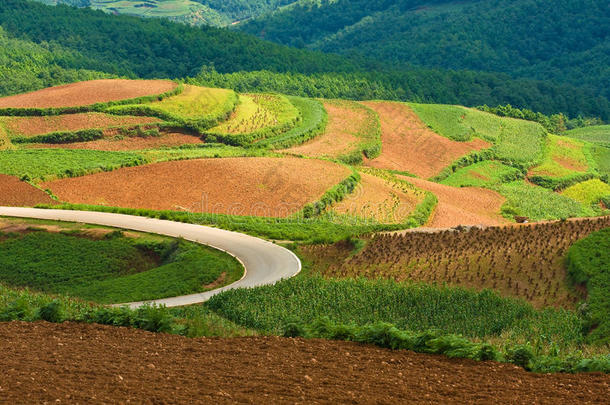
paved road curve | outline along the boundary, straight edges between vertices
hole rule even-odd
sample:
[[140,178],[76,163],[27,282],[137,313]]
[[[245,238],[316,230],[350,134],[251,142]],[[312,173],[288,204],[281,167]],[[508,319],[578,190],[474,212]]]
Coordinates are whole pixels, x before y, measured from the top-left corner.
[[134,308],[147,303],[163,304],[169,307],[186,305],[204,302],[220,292],[230,289],[251,287],[272,284],[282,279],[293,277],[301,271],[301,263],[295,254],[284,248],[267,241],[247,235],[215,228],[136,216],[98,212],[5,207],[0,207],[0,216],[55,220],[93,224],[152,233],[174,237],[181,237],[187,240],[207,245],[225,251],[238,259],[244,266],[246,270],[243,278],[227,286],[206,292],[176,297],[140,302],[136,302],[124,304]]

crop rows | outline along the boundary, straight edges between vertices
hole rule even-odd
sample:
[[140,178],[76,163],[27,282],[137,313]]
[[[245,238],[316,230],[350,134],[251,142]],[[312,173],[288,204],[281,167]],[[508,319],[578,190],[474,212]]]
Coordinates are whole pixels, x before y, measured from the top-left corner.
[[397,281],[410,280],[441,284],[459,285],[478,289],[489,288],[500,292],[504,295],[526,299],[538,307],[553,306],[572,307],[582,296],[572,292],[566,280],[566,273],[563,263],[565,253],[574,242],[597,230],[610,226],[610,216],[588,220],[566,221],[525,226],[456,229],[433,233],[382,234],[364,239],[367,245],[357,254],[351,252],[352,247],[347,241],[328,246],[303,246],[302,251],[308,259],[312,260],[314,270],[328,277],[346,277],[389,278]]

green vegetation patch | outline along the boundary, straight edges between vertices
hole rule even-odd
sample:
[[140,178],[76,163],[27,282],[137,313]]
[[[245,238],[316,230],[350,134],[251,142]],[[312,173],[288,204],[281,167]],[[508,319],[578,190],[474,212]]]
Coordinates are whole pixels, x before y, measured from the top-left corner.
[[113,152],[86,150],[40,149],[29,149],[25,150],[8,150],[0,152],[0,173],[17,176],[24,180],[50,180],[54,178],[75,177],[99,171],[110,171],[121,167],[136,166],[146,163],[145,159],[136,153],[124,152]]
[[583,141],[585,141],[610,148],[610,125],[599,125],[595,126],[591,126],[580,128],[575,129],[565,132],[565,136]]
[[610,201],[610,185],[607,184],[598,179],[593,179],[573,185],[564,190],[562,194],[574,200],[586,205],[590,205],[598,203],[603,200],[607,200]]
[[83,237],[57,233],[36,232],[18,236],[13,236],[0,243],[0,281],[13,286],[27,287],[44,292],[65,294],[101,303],[127,302],[175,296],[204,291],[207,286],[217,281],[222,285],[240,278],[243,271],[237,260],[222,252],[193,243],[168,239],[161,242],[132,240],[115,234],[104,240],[91,240]]
[[569,249],[566,261],[569,275],[573,282],[586,285],[588,294],[587,304],[585,309],[590,330],[589,340],[596,343],[605,344],[610,344],[610,228],[592,234],[588,237],[577,242]]
[[377,157],[381,154],[382,145],[381,140],[381,126],[378,114],[373,110],[368,107],[356,102],[344,100],[329,101],[341,107],[353,110],[358,110],[362,112],[366,115],[365,123],[353,135],[360,140],[356,149],[338,157],[339,160],[349,164],[360,164],[363,160],[363,155],[369,159],[373,159]]
[[544,158],[540,165],[533,168],[530,172],[530,176],[538,176],[558,178],[570,176],[579,173],[586,173],[590,168],[590,160],[586,155],[584,142],[564,137],[553,135],[549,135],[548,143],[546,147]]
[[186,127],[191,130],[201,132],[228,118],[237,105],[238,97],[234,91],[223,89],[184,85],[182,92],[172,97],[166,98],[161,101],[145,104],[137,104],[118,106],[109,108],[105,111],[112,114],[123,115],[152,116]]
[[308,324],[323,316],[334,322],[361,326],[381,322],[393,323],[398,328],[419,331],[434,329],[480,339],[510,335],[513,341],[540,341],[543,334],[546,340],[566,347],[583,341],[581,321],[576,314],[568,311],[550,309],[538,311],[524,301],[504,298],[489,290],[477,292],[461,288],[399,283],[389,280],[343,279],[324,279],[320,277],[299,276],[270,286],[228,291],[212,298],[206,305],[222,316],[236,323],[268,333],[282,333],[290,323]]
[[597,166],[599,172],[601,176],[605,176],[606,182],[610,177],[610,147],[596,146],[592,150],[592,156]]
[[520,164],[529,167],[538,162],[542,157],[544,141],[546,133],[543,127],[537,123],[533,122],[497,116],[493,114],[459,106],[409,103],[409,105],[422,120],[435,132],[450,139],[457,141],[468,141],[475,137],[481,138],[494,144],[493,150],[496,157],[503,161]]
[[321,102],[311,99],[291,96],[287,96],[290,102],[298,109],[301,116],[301,121],[294,127],[285,133],[256,142],[253,146],[261,148],[273,148],[277,149],[286,148],[303,143],[321,134],[326,127],[328,116]]
[[494,188],[507,199],[501,209],[503,215],[509,218],[516,216],[523,216],[528,218],[533,221],[549,219],[558,219],[594,215],[592,209],[588,207],[584,207],[578,202],[564,195],[559,194],[538,186],[528,184],[522,181],[514,181]]
[[519,169],[505,165],[500,162],[494,161],[482,161],[469,166],[463,167],[458,169],[452,174],[441,182],[443,184],[456,187],[464,187],[468,186],[477,187],[489,187],[513,181],[525,177]]
[[230,119],[205,132],[207,139],[213,142],[218,141],[232,145],[245,145],[267,137],[283,133],[294,127],[301,118],[299,110],[285,96],[269,94],[240,95],[240,102]]

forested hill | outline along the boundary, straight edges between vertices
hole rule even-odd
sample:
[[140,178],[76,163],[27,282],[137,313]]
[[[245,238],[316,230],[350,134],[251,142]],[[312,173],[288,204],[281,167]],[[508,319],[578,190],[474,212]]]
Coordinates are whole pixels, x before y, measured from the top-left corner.
[[292,48],[261,40],[245,33],[210,27],[193,27],[160,19],[144,19],[126,16],[117,16],[86,8],[76,8],[63,5],[49,6],[26,0],[1,0],[0,5],[0,25],[4,30],[3,39],[11,48],[0,50],[2,92],[24,91],[93,75],[107,74],[143,78],[176,78],[197,77],[201,82],[257,91],[280,91],[287,94],[335,98],[384,99],[420,101],[473,106],[507,104],[546,113],[564,112],[573,117],[580,114],[610,119],[610,106],[608,99],[596,96],[593,91],[572,86],[527,79],[513,79],[503,74],[435,69],[394,69],[368,58],[347,58],[342,56]]
[[237,21],[258,16],[287,4],[292,3],[296,0],[144,0],[35,0],[50,5],[65,4],[77,7],[89,7],[115,14],[124,14],[142,17],[152,17],[165,18],[175,21],[195,25],[204,25],[225,26]]
[[610,8],[607,0],[406,0],[302,0],[273,13],[239,25],[239,29],[273,41],[289,45],[345,54],[358,54],[396,63],[408,62],[418,66],[500,72],[507,72],[513,76],[555,80],[595,89],[606,97],[610,96]]

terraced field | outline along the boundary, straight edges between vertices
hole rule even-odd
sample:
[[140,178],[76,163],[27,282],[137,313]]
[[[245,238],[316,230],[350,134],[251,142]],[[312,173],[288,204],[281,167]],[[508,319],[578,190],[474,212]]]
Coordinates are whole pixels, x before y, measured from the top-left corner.
[[405,104],[389,102],[368,102],[364,104],[377,112],[381,120],[382,138],[382,151],[379,157],[368,162],[367,165],[382,169],[388,169],[408,172],[424,178],[429,178],[439,173],[456,159],[473,151],[488,148],[490,144],[480,139],[471,140],[463,142],[453,141],[437,134],[428,128],[409,106]]
[[160,95],[176,89],[177,84],[171,81],[149,80],[137,80],[106,79],[81,82],[49,88],[30,93],[0,98],[0,109],[13,108],[53,108],[87,106],[99,103],[104,103],[135,98]]
[[0,125],[4,125],[5,128],[11,136],[21,136],[28,137],[56,132],[67,132],[91,129],[104,129],[122,127],[129,127],[136,126],[140,124],[150,124],[159,122],[159,119],[152,117],[147,117],[117,116],[101,113],[80,113],[78,114],[72,114],[52,116],[34,117],[8,117],[0,119]]
[[[464,107],[375,101],[320,100],[272,94],[239,94],[234,91],[167,82],[118,80],[86,82],[0,99],[0,205],[52,205],[62,209],[102,211],[167,220],[214,227],[262,237],[292,249],[304,259],[303,271],[293,278],[261,287],[221,292],[205,303],[182,308],[108,308],[98,304],[149,299],[199,292],[224,285],[241,276],[226,255],[182,241],[72,224],[19,224],[0,218],[0,320],[94,322],[190,336],[239,336],[260,334],[343,340],[475,360],[494,360],[511,365],[495,365],[496,370],[519,367],[536,372],[610,372],[607,343],[607,286],[602,269],[608,260],[606,244],[610,207],[609,169],[603,129],[569,132],[567,136],[548,134],[540,123],[508,118]],[[394,358],[403,352],[386,352]],[[476,365],[463,363],[466,371]]]
[[362,145],[376,142],[379,137],[378,119],[375,112],[356,102],[337,100],[326,100],[323,104],[328,114],[328,122],[325,132],[319,136],[304,144],[286,150],[288,153],[307,156],[318,157],[340,158],[351,154],[362,155]]
[[331,187],[349,175],[349,169],[329,162],[289,158],[229,158],[221,159],[188,160],[153,164],[43,183],[42,187],[50,189],[60,200],[73,203],[164,210],[169,210],[251,216],[284,217],[296,213],[306,204],[316,201]]

